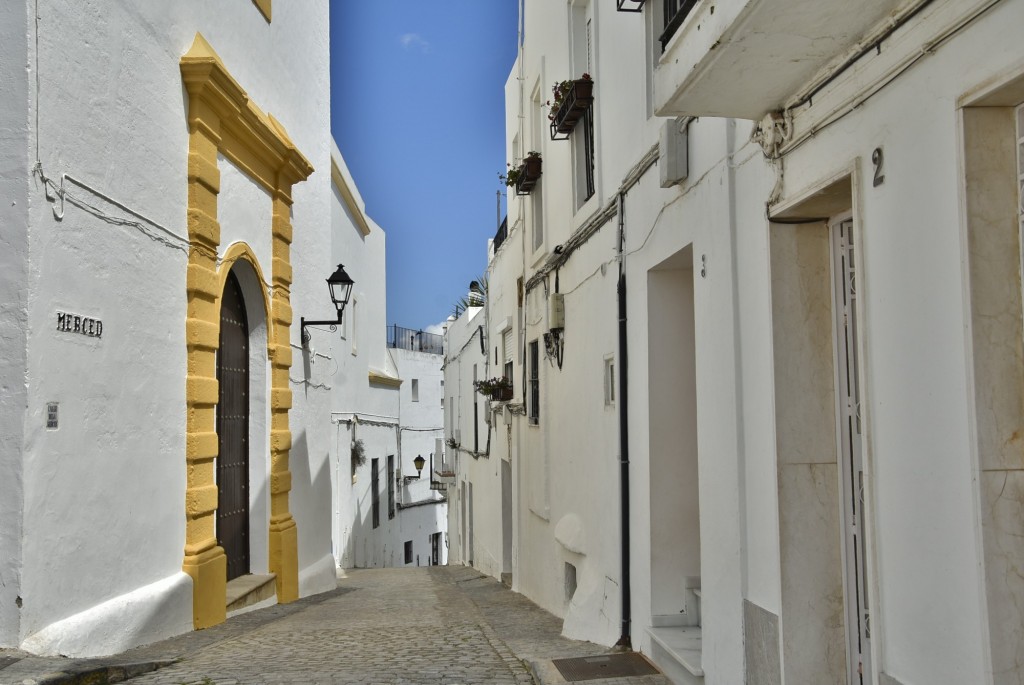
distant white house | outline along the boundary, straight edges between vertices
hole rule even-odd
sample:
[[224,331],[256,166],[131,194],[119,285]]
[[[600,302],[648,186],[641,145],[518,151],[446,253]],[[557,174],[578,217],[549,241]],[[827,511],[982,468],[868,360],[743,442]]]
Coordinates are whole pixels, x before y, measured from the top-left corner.
[[444,377],[447,396],[445,406],[446,470],[457,478],[450,487],[449,527],[451,561],[474,566],[495,577],[510,581],[512,572],[511,463],[508,454],[496,449],[499,434],[507,428],[499,413],[496,421],[490,398],[474,390],[474,383],[494,376],[486,348],[486,315],[484,306],[470,306],[460,312],[458,317],[449,320],[445,338],[446,350]]
[[[1024,679],[1024,468],[1021,234],[1024,218],[1024,0],[684,1],[521,0],[524,40],[506,87],[507,155],[530,176],[509,192],[508,221],[493,242],[486,307],[462,315],[448,332],[449,435],[460,447],[451,502],[452,558],[500,577],[510,548],[513,587],[564,619],[564,634],[605,644],[621,643],[647,653],[676,683],[1012,684]],[[475,365],[481,378],[504,372],[514,382],[513,400],[486,404],[483,421],[466,370]],[[489,435],[467,459],[468,430]],[[541,154],[539,178],[526,161],[532,150]]]
[[[328,479],[333,496],[331,526],[335,561],[342,568],[445,564],[447,560],[446,538],[447,516],[445,493],[432,475],[431,464],[443,437],[442,374],[442,336],[385,324],[386,302],[385,277],[385,234],[370,217],[337,147],[332,154],[334,198],[332,209],[333,255],[355,282],[343,324],[337,332],[323,331],[317,334],[334,340],[335,358],[316,361],[331,371],[332,410],[330,417],[333,432]],[[425,466],[418,472],[414,462],[421,455]]]

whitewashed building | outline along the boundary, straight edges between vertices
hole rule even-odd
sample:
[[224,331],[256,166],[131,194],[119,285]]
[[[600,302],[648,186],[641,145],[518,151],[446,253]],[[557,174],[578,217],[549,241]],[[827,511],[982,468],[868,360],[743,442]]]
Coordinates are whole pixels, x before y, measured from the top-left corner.
[[[321,368],[332,395],[330,468],[327,481],[334,496],[331,517],[334,560],[342,568],[446,564],[447,502],[429,468],[442,437],[442,337],[386,324],[386,298],[385,233],[370,216],[340,152],[335,145],[332,154],[332,253],[335,261],[342,264],[354,283],[342,325],[335,332],[322,325],[311,333],[312,359]],[[332,346],[334,357],[314,353],[318,341]],[[415,467],[416,456],[424,457],[424,468],[418,472]],[[352,458],[357,443],[361,458]]]
[[325,3],[239,2],[105,3],[103,8],[64,0],[17,0],[0,8],[0,53],[5,88],[0,109],[0,542],[0,645],[48,654],[103,655],[224,620],[227,613],[253,603],[286,602],[336,586],[330,524],[329,451],[332,443],[330,395],[317,387],[299,338],[299,318],[334,311],[324,279],[331,274],[330,172],[328,11]]
[[507,454],[498,450],[498,438],[506,426],[502,414],[493,412],[491,400],[474,390],[474,382],[496,376],[488,362],[485,326],[487,316],[484,302],[472,299],[471,304],[449,320],[445,335],[445,429],[446,441],[444,467],[449,475],[449,522],[450,562],[471,565],[496,578],[510,582],[512,569],[511,503],[511,462]]
[[[478,464],[508,460],[512,476],[511,570],[513,587],[565,619],[565,634],[606,644],[627,644],[649,655],[675,682],[894,685],[1022,682],[1024,669],[1024,512],[1024,455],[1019,438],[1024,381],[1020,234],[1024,212],[1024,57],[1022,0],[882,0],[863,2],[661,0],[612,2],[524,0],[521,51],[506,86],[508,157],[514,164],[539,151],[544,171],[526,195],[510,195],[507,227],[490,259],[488,306],[460,327],[462,341],[482,330],[484,377],[509,363],[515,398],[493,409],[490,456],[458,461],[450,527],[471,545],[452,556],[496,576],[505,571],[500,478]],[[552,109],[551,83],[592,76],[592,93]],[[447,402],[469,406],[466,383]]]

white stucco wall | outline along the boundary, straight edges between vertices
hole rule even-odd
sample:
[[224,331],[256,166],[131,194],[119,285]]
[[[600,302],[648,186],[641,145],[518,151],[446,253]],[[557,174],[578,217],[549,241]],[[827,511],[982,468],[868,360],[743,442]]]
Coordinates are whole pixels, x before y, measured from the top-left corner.
[[31,183],[26,174],[31,159],[28,97],[29,73],[24,67],[28,61],[28,7],[26,2],[13,2],[0,7],[0,62],[12,66],[5,80],[6,96],[0,106],[0,195],[7,200],[0,204],[0,647],[16,646],[19,642],[21,597],[24,423],[27,400],[26,364],[26,325],[28,306],[27,276],[29,195]]
[[[666,511],[650,482],[672,471],[652,472],[653,450],[664,448],[663,437],[651,431],[666,405],[686,409],[672,386],[661,397],[645,382],[662,372],[652,360],[650,334],[662,335],[659,311],[672,305],[648,290],[652,272],[692,248],[699,478],[700,570],[703,601],[703,661],[707,683],[744,682],[744,600],[777,617],[784,612],[782,558],[790,569],[798,549],[781,549],[780,510],[798,515],[799,506],[779,501],[779,458],[776,452],[776,391],[769,250],[773,234],[765,216],[765,203],[778,190],[778,208],[790,208],[845,174],[857,232],[862,408],[864,418],[873,668],[902,682],[993,682],[988,652],[1010,630],[988,625],[972,423],[969,357],[963,331],[969,328],[960,197],[964,181],[958,151],[960,98],[1024,71],[1024,55],[1009,33],[1023,21],[1024,4],[1004,1],[850,112],[784,157],[784,179],[750,139],[752,121],[703,118],[689,125],[689,177],[679,186],[661,189],[656,165],[627,191],[624,215],[628,290],[633,646],[648,653],[653,646],[646,630],[665,603],[665,589],[650,562],[674,542],[651,528],[651,518]],[[619,364],[615,327],[615,216],[557,270],[558,290],[566,294],[565,356],[562,366],[542,363],[540,427],[514,417],[511,449],[504,434],[495,437],[498,450],[509,450],[515,465],[515,588],[565,619],[565,633],[609,644],[618,636],[619,594],[617,418],[602,405],[601,362],[610,352]],[[533,250],[534,197],[509,199],[509,237],[490,262],[489,331],[507,318],[516,323],[520,347],[546,331],[544,297],[555,288],[555,272],[527,296],[521,317],[515,303],[516,277],[529,278],[558,244],[610,202],[629,171],[656,142],[663,119],[648,116],[654,80],[635,77],[651,67],[642,50],[623,51],[621,45],[650,45],[650,7],[644,7],[648,26],[603,4],[591,14],[597,155],[596,196],[577,210],[573,198],[571,144],[534,133],[533,88],[546,100],[552,82],[574,76],[569,9],[564,5],[527,1],[524,48],[506,84],[508,161],[534,148],[543,154],[544,242]],[[792,123],[797,136],[857,93],[884,81],[884,67],[869,64],[825,90]],[[945,1],[892,38],[889,53],[925,42],[964,5]],[[479,524],[487,515],[476,511],[474,549],[500,549],[501,528]],[[886,183],[872,188],[871,153],[884,148]],[[564,595],[564,562],[577,565],[578,590],[571,602]],[[472,464],[459,472],[477,488],[493,488],[494,474],[471,475]],[[462,503],[452,502],[453,540],[458,537]],[[450,341],[471,332],[460,318],[449,331]],[[799,592],[799,579],[787,578],[786,586]],[[786,615],[777,623],[784,644]],[[658,70],[690,69],[665,63]],[[446,374],[460,373],[450,360]]]
[[[400,524],[398,535],[401,542],[408,540],[413,542],[413,565],[429,565],[431,556],[430,535],[439,532],[442,536],[439,552],[439,564],[446,564],[445,542],[448,526],[447,504],[440,502],[447,493],[431,490],[429,482],[436,477],[431,470],[431,463],[436,471],[440,469],[442,454],[435,454],[437,441],[443,438],[444,409],[441,400],[444,391],[442,365],[444,359],[442,355],[402,349],[392,349],[403,383],[400,389],[401,443],[401,474],[412,476],[418,474],[412,461],[418,456],[424,456],[425,465],[419,478],[409,482],[402,490],[399,500],[406,504],[437,500],[438,504],[402,508],[398,513]],[[413,401],[412,380],[418,380],[418,401]]]
[[[481,350],[479,328],[485,325],[486,313],[484,307],[471,307],[454,320],[449,321],[445,336],[446,355],[444,372],[446,400],[445,438],[457,440],[457,448],[446,445],[446,457],[455,468],[455,482],[449,486],[449,564],[470,564],[490,576],[500,578],[502,572],[501,499],[500,465],[495,432],[490,430],[491,450],[487,453],[489,430],[484,417],[490,402],[475,391],[473,385],[473,369],[476,365],[478,380],[498,375],[487,363],[487,356]],[[474,401],[476,405],[476,445],[474,445]],[[473,487],[470,499],[470,482]]]
[[[180,582],[184,544],[185,446],[185,252],[154,240],[132,226],[116,225],[67,201],[58,222],[37,182],[29,218],[27,408],[24,443],[23,611],[18,641],[38,652],[97,655],[191,629],[191,582]],[[40,0],[38,55],[27,54],[40,75],[38,149],[44,173],[58,184],[66,173],[181,237],[185,235],[187,128],[179,59],[201,31],[254,102],[279,120],[317,172],[294,189],[292,263],[295,275],[290,299],[297,318],[327,300],[322,280],[331,271],[327,255],[320,247],[329,237],[329,103],[327,7],[280,5],[271,24],[248,2],[230,11],[196,2],[134,7],[116,5],[101,11],[61,0]],[[333,570],[308,573],[329,551],[329,515],[330,481],[325,477],[330,411],[327,395],[296,392],[290,420],[293,436],[291,509],[297,523],[303,594],[333,586]],[[245,195],[248,181],[222,160],[225,239],[249,242],[263,261],[269,245],[268,207],[254,213],[232,199]],[[101,339],[55,330],[57,310],[103,320]],[[92,192],[66,183],[68,191],[115,218],[128,216]],[[110,621],[124,622],[118,602],[147,619],[130,630],[105,630]],[[46,403],[59,402],[60,429],[46,431]],[[89,626],[97,637],[86,644],[75,640],[73,626]],[[26,160],[17,167],[23,180],[29,172]],[[270,278],[269,253],[263,275]]]

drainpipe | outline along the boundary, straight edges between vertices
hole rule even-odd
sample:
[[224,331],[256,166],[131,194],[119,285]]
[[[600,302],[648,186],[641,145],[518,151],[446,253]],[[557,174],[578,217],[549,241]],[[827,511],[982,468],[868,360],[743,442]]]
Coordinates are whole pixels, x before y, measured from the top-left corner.
[[622,633],[616,646],[627,648],[631,648],[631,588],[630,565],[630,507],[629,482],[628,402],[628,369],[626,281],[624,265],[624,232],[625,228],[624,213],[624,192],[619,192],[618,197],[619,241],[619,274],[617,291],[618,303],[619,388],[620,471],[621,561],[622,604],[621,613]]

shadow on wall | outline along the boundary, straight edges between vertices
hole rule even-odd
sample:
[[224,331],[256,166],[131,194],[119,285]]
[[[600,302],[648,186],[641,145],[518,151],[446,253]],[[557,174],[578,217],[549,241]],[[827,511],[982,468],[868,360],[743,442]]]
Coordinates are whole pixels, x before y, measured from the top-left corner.
[[[351,531],[345,547],[354,568],[375,568],[400,565],[401,543],[396,542],[401,526],[401,513],[396,509],[395,519],[389,519],[388,490],[388,479],[395,476],[387,472],[387,454],[397,454],[397,446],[394,436],[394,426],[360,425],[359,434],[367,446],[366,462],[357,469],[356,483],[352,484]],[[378,465],[378,506],[379,526],[373,527],[372,465],[375,458]],[[339,455],[343,470],[350,462],[347,454]],[[341,450],[347,449],[348,442],[343,438]],[[398,498],[398,486],[394,490]]]
[[[299,559],[300,593],[304,595],[332,589],[335,584],[334,561],[332,537],[332,495],[329,466],[329,454],[325,453],[317,459],[318,463],[312,464],[306,430],[293,437],[289,460],[292,482],[290,497],[290,508],[298,526],[299,538]],[[321,548],[319,542],[325,543]]]
[[99,657],[119,653],[141,644],[147,644],[192,630],[192,578],[183,572],[177,572],[169,577],[117,597],[49,625],[27,638],[21,645],[21,649],[40,655],[80,657]]
[[[352,527],[347,545],[352,563],[355,568],[368,568],[377,566],[376,561],[372,555],[371,539],[373,532],[371,517],[372,513],[372,501],[369,491],[371,475],[370,470],[371,459],[367,458],[365,464],[356,470],[356,481],[352,486],[352,496],[354,501]],[[365,491],[365,496],[360,496],[360,491]]]

